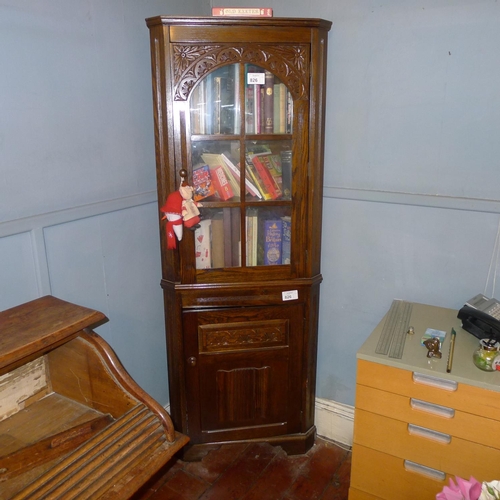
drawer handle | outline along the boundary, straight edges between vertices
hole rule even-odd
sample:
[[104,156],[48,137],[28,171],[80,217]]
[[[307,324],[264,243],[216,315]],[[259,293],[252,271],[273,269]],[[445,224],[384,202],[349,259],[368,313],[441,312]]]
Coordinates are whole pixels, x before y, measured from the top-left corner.
[[456,391],[459,384],[455,381],[444,379],[429,375],[416,372],[413,372],[413,380],[414,382],[450,391]]
[[408,460],[404,460],[404,466],[407,471],[414,472],[431,478],[437,480],[444,481],[446,477],[446,473],[414,462]]
[[451,435],[443,433],[430,429],[412,424],[408,424],[408,428],[409,434],[430,439],[444,444],[449,444],[451,441]]
[[420,400],[412,398],[411,397],[410,402],[411,408],[433,414],[443,417],[448,418],[453,418],[455,414],[455,410],[451,408]]

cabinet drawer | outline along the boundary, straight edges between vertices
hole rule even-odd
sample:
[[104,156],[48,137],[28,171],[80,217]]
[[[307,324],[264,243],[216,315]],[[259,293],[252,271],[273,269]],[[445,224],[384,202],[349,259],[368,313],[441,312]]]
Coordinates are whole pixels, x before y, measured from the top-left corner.
[[[409,460],[450,474],[468,478],[472,475],[479,480],[490,480],[498,475],[498,463],[500,463],[500,450],[455,437],[423,427],[410,425],[406,422],[393,419],[362,410],[356,409],[354,424],[354,442],[400,458]],[[481,433],[481,428],[476,430]]]
[[[358,384],[402,395],[478,415],[500,421],[500,393],[461,383],[456,383],[453,391],[441,387],[452,382],[452,380],[443,378],[435,377],[435,381],[431,379],[426,380],[410,370],[406,370],[363,360],[358,360],[357,380]],[[436,386],[434,382],[441,386]]]
[[454,477],[436,471],[436,475],[432,477],[426,474],[433,472],[419,466],[419,464],[410,464],[403,459],[368,448],[355,443],[353,447],[350,486],[353,490],[359,490],[372,495],[377,498],[387,500],[418,500],[435,498],[436,494],[440,492],[444,486],[449,484],[449,478]]
[[357,384],[356,391],[356,409],[361,409],[399,420],[425,427],[457,437],[500,449],[500,421],[492,419],[435,404],[401,395]]

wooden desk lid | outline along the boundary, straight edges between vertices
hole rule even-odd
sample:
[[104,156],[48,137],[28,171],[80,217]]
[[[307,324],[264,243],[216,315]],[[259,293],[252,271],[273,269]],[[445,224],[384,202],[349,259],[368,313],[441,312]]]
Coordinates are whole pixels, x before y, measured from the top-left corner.
[[49,295],[34,300],[4,311],[0,312],[0,375],[6,373],[30,360],[34,359],[77,336],[80,331],[85,328],[94,328],[108,321],[107,317],[100,312],[70,303]]

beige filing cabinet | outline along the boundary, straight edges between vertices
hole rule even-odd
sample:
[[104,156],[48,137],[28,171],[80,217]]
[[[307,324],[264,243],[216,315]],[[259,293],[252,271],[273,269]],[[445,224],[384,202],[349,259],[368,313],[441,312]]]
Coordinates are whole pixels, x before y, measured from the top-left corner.
[[[412,500],[432,499],[455,475],[467,479],[471,476],[482,482],[500,479],[500,372],[484,372],[473,364],[472,355],[479,345],[478,339],[462,329],[456,310],[412,303],[408,324],[414,327],[414,335],[404,335],[404,347],[401,359],[375,353],[382,339],[386,338],[388,313],[376,328],[357,353],[357,376],[353,450],[349,500],[371,499]],[[421,338],[427,328],[447,331],[440,359],[427,357],[427,349],[421,345]],[[452,326],[457,331],[451,372],[447,373],[447,368]]]

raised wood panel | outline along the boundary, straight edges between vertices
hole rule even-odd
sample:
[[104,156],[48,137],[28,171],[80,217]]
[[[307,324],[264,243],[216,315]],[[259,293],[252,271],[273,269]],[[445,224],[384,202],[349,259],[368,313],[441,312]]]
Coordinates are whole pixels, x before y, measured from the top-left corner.
[[[239,354],[221,357],[216,355],[212,356],[203,356],[200,361],[200,385],[201,389],[200,404],[202,409],[201,422],[204,431],[226,428],[237,428],[250,425],[262,425],[279,422],[286,423],[288,419],[289,407],[288,395],[289,384],[288,380],[289,362],[288,348],[251,353]],[[218,406],[213,410],[214,402]]]
[[250,422],[264,420],[269,417],[271,406],[269,387],[271,379],[271,368],[268,366],[258,368],[252,367],[227,370],[218,370],[216,374],[217,396],[217,411],[219,424],[227,425],[228,422],[234,422],[243,421]]
[[200,325],[199,330],[200,352],[216,352],[254,348],[284,346],[288,344],[288,319],[278,319],[276,320],[246,322],[211,325]]

